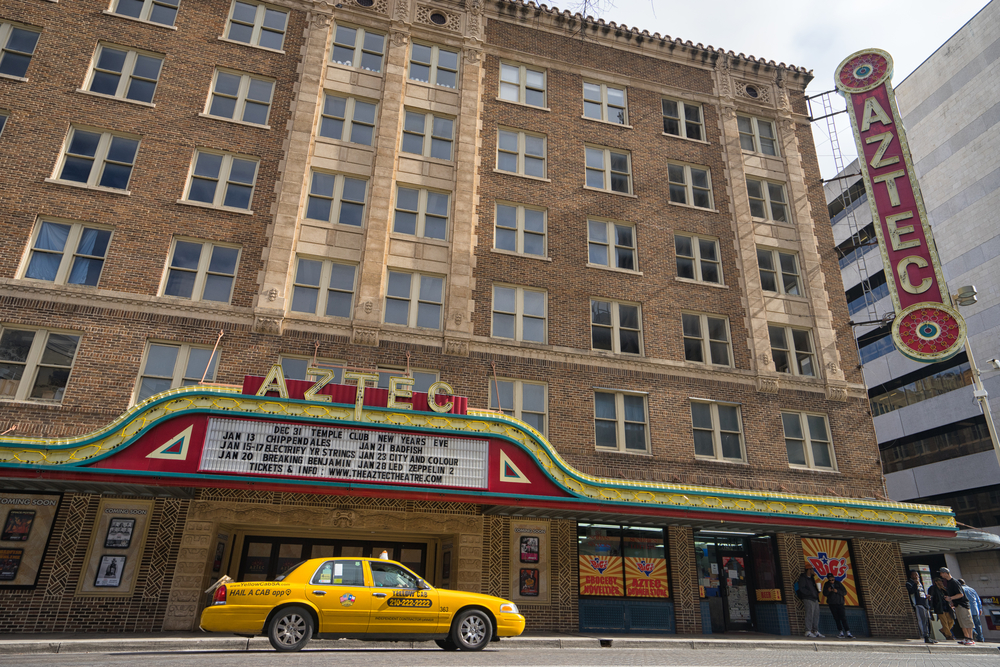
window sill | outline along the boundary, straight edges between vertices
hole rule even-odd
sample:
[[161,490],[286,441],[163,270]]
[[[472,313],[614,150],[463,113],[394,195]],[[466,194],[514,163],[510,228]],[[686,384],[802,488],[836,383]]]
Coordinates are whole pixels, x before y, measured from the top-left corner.
[[492,248],[490,252],[494,253],[504,255],[524,258],[547,262],[553,262],[552,258],[545,256],[541,256],[524,253],[520,253],[496,248]]
[[251,48],[269,52],[282,55],[286,53],[284,50],[274,49],[270,48],[230,39],[221,36],[216,39],[224,42],[237,45],[245,46]]
[[21,77],[0,73],[0,79],[4,79],[14,81],[23,82],[27,82],[30,80],[26,77]]
[[455,161],[438,158],[400,151],[399,153],[399,157],[423,161],[432,164],[436,164],[453,168],[455,165]]
[[696,143],[706,145],[710,145],[710,143],[706,140],[695,139],[684,136],[669,134],[671,133],[661,132],[663,136],[688,142]]
[[543,341],[534,341],[511,338],[493,335],[491,331],[490,339],[492,341],[509,344],[513,344],[522,347],[526,346],[532,349],[547,349],[550,347],[548,343]]
[[701,456],[695,455],[695,460],[700,462],[725,464],[730,465],[748,465],[747,461],[743,460],[720,459],[712,457]]
[[[645,358],[643,354],[636,354],[616,352],[591,348],[591,352],[605,358],[614,359],[614,358],[625,359],[643,359]],[[619,392],[624,390],[615,390]]]
[[789,463],[789,468],[794,470],[798,470],[822,473],[828,473],[839,474],[839,470],[832,468],[815,468],[803,465],[793,464]]
[[262,125],[254,123],[210,115],[205,113],[199,113],[198,116],[203,118],[240,125],[265,130],[271,130],[271,125]]
[[776,159],[784,161],[783,157],[779,155],[770,155],[763,153],[755,151],[749,151],[745,149],[741,149],[743,154],[768,159]]
[[179,29],[175,26],[170,26],[163,24],[127,16],[113,12],[109,10],[103,10],[102,14],[134,22],[153,27],[175,31]]
[[624,269],[591,263],[587,263],[585,267],[590,268],[637,276],[641,276],[645,275],[641,271],[637,271]]
[[127,196],[131,195],[130,190],[123,190],[99,186],[92,186],[87,184],[59,179],[48,178],[43,180],[46,183],[55,184],[84,189],[113,194]]
[[361,234],[365,228],[364,224],[359,226],[342,224],[338,222],[329,220],[322,220],[305,217],[302,218],[303,223],[307,223],[315,225],[322,224],[331,225],[334,229],[341,230],[351,230]]
[[12,398],[14,399],[5,398],[0,400],[0,403],[5,403],[20,404],[40,406],[59,408],[63,406],[61,400],[57,401],[48,401],[28,398],[20,399]]
[[764,219],[760,218],[752,217],[752,222],[756,224],[762,224],[779,226],[790,227],[794,227],[793,223],[789,221],[787,222],[778,221],[770,219]]
[[243,209],[232,207],[220,206],[187,200],[179,199],[175,202],[182,205],[233,213],[245,215],[254,215],[254,211],[247,209]]
[[588,117],[584,115],[581,115],[581,119],[588,121],[609,125],[626,129],[633,129],[633,126],[626,124],[617,123],[610,121]]
[[604,189],[595,188],[593,187],[584,185],[583,188],[585,190],[602,193],[625,197],[629,198],[638,199],[637,195],[629,193],[625,193]]
[[[336,138],[323,136],[318,133],[314,135],[317,142],[332,145],[348,147],[352,149],[362,150],[370,152],[375,152],[375,147],[368,145],[360,144]],[[263,126],[254,126],[258,128]]]
[[186,304],[190,307],[208,306],[209,307],[232,307],[231,301],[225,302],[214,301],[184,297],[162,294],[157,294],[157,298],[166,302],[174,304]]
[[493,170],[494,173],[500,174],[531,180],[549,183],[551,182],[551,179],[542,177],[538,177],[500,170],[495,168]]
[[717,283],[715,283],[676,276],[675,280],[679,282],[710,287],[725,289],[729,289],[728,285]]
[[408,75],[406,81],[408,85],[412,84],[434,90],[444,90],[459,93],[460,89],[457,87],[450,87],[410,78]]
[[[735,368],[730,364],[717,364],[706,362],[690,361],[692,360],[685,359],[683,364],[693,368],[705,368],[722,371],[732,370]],[[731,357],[732,355],[731,349],[729,353]]]
[[812,375],[803,375],[785,371],[775,371],[778,375],[783,377],[786,376],[792,378],[796,380],[802,380],[816,382],[822,380],[818,376]]
[[506,100],[496,96],[495,101],[518,106],[530,109],[533,109],[550,113],[551,109],[547,107],[540,107],[528,104],[521,102],[517,102]]
[[381,77],[383,76],[383,72],[366,69],[359,67],[350,66],[329,60],[326,65],[339,69],[352,72],[359,72]]
[[389,238],[392,239],[413,242],[417,242],[442,247],[450,247],[450,242],[446,240],[424,237],[392,231],[389,231]]
[[604,448],[595,446],[595,451],[601,453],[618,454],[634,456],[640,456],[652,458],[652,454],[648,451],[632,451],[616,449]]
[[155,108],[156,104],[122,98],[115,96],[98,93],[82,89],[76,89],[75,92],[109,100],[123,102],[130,104],[151,108]]
[[381,326],[388,327],[386,331],[399,331],[397,332],[415,331],[426,334],[429,334],[433,332],[440,332],[442,327],[433,328],[429,328],[405,325],[393,323],[388,323],[383,321]]
[[689,204],[684,204],[676,202],[668,201],[669,205],[691,209],[699,211],[702,211],[714,213],[719,213],[719,209],[711,208],[700,207]]
[[801,295],[790,295],[785,293],[769,291],[762,288],[763,293],[770,298],[786,299],[799,302],[808,302],[807,296]]

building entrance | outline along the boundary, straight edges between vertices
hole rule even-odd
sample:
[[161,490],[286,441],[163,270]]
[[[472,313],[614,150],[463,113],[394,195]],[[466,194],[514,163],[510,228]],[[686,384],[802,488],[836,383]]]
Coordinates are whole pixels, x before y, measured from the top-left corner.
[[426,578],[427,560],[427,544],[374,539],[370,540],[347,540],[260,536],[248,535],[244,538],[236,577],[236,581],[262,581],[271,580],[292,566],[304,560],[321,557],[378,557],[385,550],[390,559],[400,562],[422,577]]
[[711,633],[719,633],[728,631],[751,630],[754,626],[751,608],[752,587],[749,575],[750,564],[744,540],[740,538],[713,536],[695,536],[695,547],[699,568],[699,587],[703,606],[707,603],[711,621]]

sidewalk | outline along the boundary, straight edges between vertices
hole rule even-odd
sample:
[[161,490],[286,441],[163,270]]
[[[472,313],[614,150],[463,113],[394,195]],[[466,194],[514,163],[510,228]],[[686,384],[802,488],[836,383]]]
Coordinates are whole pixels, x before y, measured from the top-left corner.
[[[817,640],[752,633],[744,633],[722,636],[699,636],[531,633],[515,638],[506,638],[490,645],[489,649],[615,649],[802,650],[821,652],[830,651],[866,650],[879,653],[995,654],[1000,645],[992,643],[962,646],[950,641],[928,646],[922,640],[876,639],[840,640],[833,638]],[[63,653],[145,653],[199,651],[272,651],[266,637],[248,639],[231,635],[199,632],[180,633],[118,634],[113,635],[74,633],[50,634],[7,634],[0,643],[0,655]],[[306,650],[369,649],[438,649],[433,642],[364,642],[356,640],[316,640],[310,642]]]

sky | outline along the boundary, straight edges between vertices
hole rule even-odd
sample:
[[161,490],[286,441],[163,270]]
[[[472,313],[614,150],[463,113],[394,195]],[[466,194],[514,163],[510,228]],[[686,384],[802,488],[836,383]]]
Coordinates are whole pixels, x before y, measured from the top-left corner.
[[[707,2],[678,2],[663,0],[589,0],[602,11],[590,14],[603,19],[695,43],[806,68],[813,71],[814,79],[807,89],[808,96],[832,90],[835,67],[849,55],[864,48],[874,47],[887,51],[894,60],[893,86],[897,85],[987,4],[987,0],[883,0],[877,3],[859,0],[711,0]],[[818,121],[812,125],[823,176],[829,178],[836,174],[826,121]],[[856,157],[848,116],[842,114],[836,117],[837,132],[845,166]],[[578,11],[584,0],[545,0],[546,5]],[[845,108],[841,97],[833,98],[834,111]],[[821,115],[820,100],[815,100],[814,115]]]

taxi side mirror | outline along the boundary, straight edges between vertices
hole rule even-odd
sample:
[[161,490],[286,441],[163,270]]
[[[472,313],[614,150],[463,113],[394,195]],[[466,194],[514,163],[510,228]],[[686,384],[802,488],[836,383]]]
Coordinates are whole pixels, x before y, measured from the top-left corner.
[[427,590],[431,589],[431,586],[424,580],[419,578],[418,583],[418,589],[421,590]]

